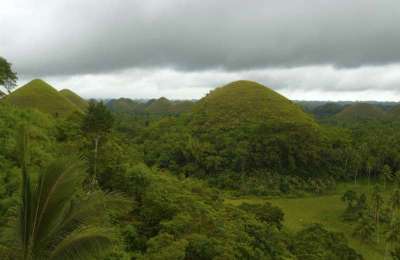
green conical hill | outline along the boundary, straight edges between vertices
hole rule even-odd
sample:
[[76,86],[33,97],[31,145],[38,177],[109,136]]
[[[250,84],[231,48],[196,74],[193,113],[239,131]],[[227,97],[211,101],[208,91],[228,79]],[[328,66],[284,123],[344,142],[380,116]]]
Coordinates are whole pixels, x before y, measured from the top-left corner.
[[212,91],[194,105],[192,119],[192,126],[205,129],[209,128],[230,129],[247,125],[253,123],[257,124],[266,122],[283,123],[297,123],[311,125],[315,125],[314,120],[308,115],[296,104],[269,88],[255,82],[254,81],[237,81],[216,89]]
[[3,99],[2,98],[2,102],[14,105],[19,107],[32,108],[40,110],[39,111],[47,113],[56,116],[65,116],[80,110],[78,107],[61,94],[54,88],[42,80],[36,79],[31,81],[25,85],[19,88]]

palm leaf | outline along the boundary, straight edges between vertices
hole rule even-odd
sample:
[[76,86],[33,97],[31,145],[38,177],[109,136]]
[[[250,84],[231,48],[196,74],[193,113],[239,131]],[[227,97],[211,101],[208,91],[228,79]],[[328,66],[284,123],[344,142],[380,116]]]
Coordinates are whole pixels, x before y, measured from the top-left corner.
[[76,230],[67,237],[56,246],[50,255],[49,259],[53,259],[62,260],[67,259],[82,260],[95,259],[106,252],[110,249],[112,245],[112,241],[110,238],[110,234],[111,230],[94,228],[88,228],[86,229]]
[[40,240],[47,238],[50,230],[54,229],[61,222],[65,212],[68,208],[76,192],[77,188],[81,186],[85,176],[83,165],[81,162],[77,163],[75,159],[67,158],[65,159],[60,159],[52,163],[44,173],[40,176],[38,184],[32,195],[32,210],[31,221],[32,225],[31,230],[32,230],[31,237],[33,250],[36,250],[36,245],[42,244]]
[[[124,197],[118,194],[105,194],[99,190],[86,195],[78,200],[72,201],[69,207],[66,211],[62,221],[49,232],[47,238],[50,242],[56,237],[63,237],[71,232],[75,229],[92,224],[92,225],[98,222],[103,222],[107,212],[113,213],[124,213],[131,209],[130,204],[132,203]],[[105,214],[99,214],[99,212],[103,212]]]

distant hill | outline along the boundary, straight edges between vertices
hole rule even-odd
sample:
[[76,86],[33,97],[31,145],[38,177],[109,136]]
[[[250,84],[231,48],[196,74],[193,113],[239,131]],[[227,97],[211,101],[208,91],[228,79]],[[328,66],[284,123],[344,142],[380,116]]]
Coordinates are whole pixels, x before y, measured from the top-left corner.
[[64,116],[69,114],[75,111],[80,111],[80,108],[78,107],[65,97],[58,92],[57,90],[47,83],[40,79],[36,79],[31,81],[25,85],[19,88],[1,100],[3,102],[17,106],[21,107],[38,109],[39,111],[47,113],[56,116]]
[[162,98],[150,100],[147,105],[146,110],[147,112],[156,114],[169,113],[171,110],[172,103],[166,98],[164,97],[160,97]]
[[171,101],[164,97],[160,98],[155,100],[150,100],[147,104],[147,106],[146,111],[151,114],[179,114],[183,113],[190,112],[195,102],[191,101]]
[[374,105],[366,103],[356,103],[345,108],[339,113],[335,116],[339,121],[354,122],[358,121],[375,120],[383,120],[387,118],[387,115],[383,109]]
[[310,112],[313,114],[318,118],[323,118],[333,116],[337,114],[343,110],[347,106],[334,102],[330,102],[316,107]]
[[138,114],[143,114],[145,113],[146,103],[140,101],[134,100],[127,98],[120,98],[118,99],[113,99],[109,100],[106,104],[111,111],[119,113]]
[[107,102],[107,106],[114,112],[134,114],[166,115],[171,114],[179,114],[189,112],[191,111],[191,109],[195,102],[193,101],[181,101],[169,100],[164,97],[157,99],[152,99],[147,101],[139,100],[134,100],[126,98],[113,99]]
[[236,81],[212,91],[208,94],[195,105],[193,109],[193,114],[192,125],[197,128],[203,128],[206,132],[209,128],[232,129],[248,124],[264,122],[270,120],[283,123],[286,122],[290,123],[315,124],[314,120],[307,114],[296,104],[269,88],[255,82],[247,81]]
[[72,91],[68,89],[64,89],[58,92],[83,111],[84,110],[88,107],[88,102],[78,95]]

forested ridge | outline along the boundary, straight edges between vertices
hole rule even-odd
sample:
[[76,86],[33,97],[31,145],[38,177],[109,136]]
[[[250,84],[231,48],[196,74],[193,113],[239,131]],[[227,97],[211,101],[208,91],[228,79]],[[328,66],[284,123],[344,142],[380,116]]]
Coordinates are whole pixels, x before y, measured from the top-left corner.
[[[138,101],[125,99],[106,101],[86,101],[67,89],[59,92],[42,80],[35,80],[0,99],[0,259],[281,259],[374,259],[352,245],[370,245],[384,258],[400,259],[400,127],[395,106],[384,109],[374,105],[353,105],[325,104],[309,110],[262,85],[251,81],[237,81],[217,88],[198,101],[172,101],[165,99]],[[322,197],[340,194],[337,200],[344,209],[337,221],[351,228],[351,237],[323,223],[307,223],[294,230],[287,226],[286,219],[290,218],[272,199]],[[241,203],[228,202],[255,197],[263,199],[253,204],[251,198]],[[352,184],[351,188],[344,190],[337,188],[343,184]]]

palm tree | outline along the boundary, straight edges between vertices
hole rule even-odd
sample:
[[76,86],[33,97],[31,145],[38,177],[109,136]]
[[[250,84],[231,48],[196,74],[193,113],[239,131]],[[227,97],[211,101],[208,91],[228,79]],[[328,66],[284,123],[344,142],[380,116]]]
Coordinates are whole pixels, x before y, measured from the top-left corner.
[[372,238],[375,232],[376,232],[376,228],[373,224],[371,219],[369,217],[365,217],[363,216],[359,218],[358,223],[353,231],[353,236],[360,238],[362,241],[367,242],[372,242],[373,239]]
[[374,160],[373,157],[369,157],[366,162],[366,168],[368,176],[368,189],[370,186],[371,172],[373,168],[374,164]]
[[392,170],[389,165],[384,165],[384,166],[381,173],[381,178],[383,179],[384,183],[384,189],[386,189],[386,182],[391,180],[392,178]]
[[27,163],[29,154],[27,150],[28,136],[26,130],[22,129],[20,140],[20,162],[22,170],[22,180],[21,203],[18,207],[15,215],[4,230],[7,241],[0,248],[0,259],[20,259],[25,260],[48,259],[92,259],[108,250],[112,244],[113,238],[113,233],[111,229],[102,227],[105,214],[98,214],[105,211],[105,207],[111,203],[115,206],[120,206],[125,201],[117,196],[109,196],[99,191],[94,191],[90,193],[86,193],[82,190],[83,182],[86,176],[85,169],[79,160],[69,158],[57,160],[51,163],[47,169],[39,175],[37,184],[33,185],[29,177]]
[[393,220],[396,214],[400,209],[400,189],[396,189],[393,193],[390,199],[390,204],[392,212],[392,220]]
[[397,188],[400,188],[400,170],[398,170],[398,171],[394,173],[394,183]]
[[376,240],[378,244],[379,242],[379,228],[381,211],[384,203],[383,197],[381,196],[379,187],[380,186],[376,185],[373,192],[372,197],[372,205],[374,212],[374,216],[376,227]]
[[390,228],[387,232],[386,236],[386,240],[385,255],[384,254],[385,259],[387,258],[388,254],[389,246],[392,247],[400,242],[400,220],[396,220],[398,221],[392,221]]

